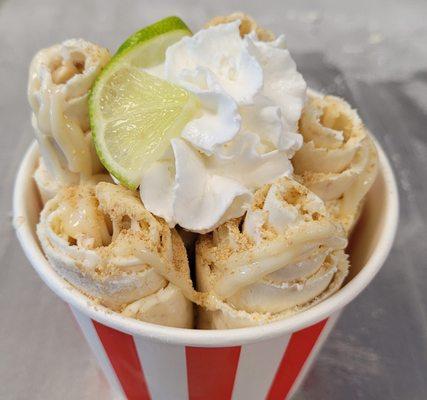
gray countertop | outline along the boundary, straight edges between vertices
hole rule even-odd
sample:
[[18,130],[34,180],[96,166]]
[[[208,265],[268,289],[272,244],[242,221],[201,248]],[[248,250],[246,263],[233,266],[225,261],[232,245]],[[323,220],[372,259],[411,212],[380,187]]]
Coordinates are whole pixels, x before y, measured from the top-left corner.
[[427,397],[427,244],[427,189],[427,3],[423,1],[361,1],[347,2],[336,0],[310,2],[270,0],[241,2],[220,0],[209,2],[184,0],[152,1],[15,0],[0,0],[0,166],[3,176],[1,180],[0,202],[0,399],[109,399],[108,389],[67,307],[49,291],[34,273],[16,241],[11,223],[11,202],[12,186],[19,162],[32,137],[26,94],[27,70],[33,54],[40,48],[71,37],[82,37],[114,49],[133,31],[166,15],[178,14],[195,29],[213,16],[241,9],[255,16],[260,23],[277,32],[285,32],[289,46],[300,69],[312,87],[343,96],[356,106],[365,122],[381,143],[392,161],[400,189],[401,211],[397,238],[389,258],[376,279],[345,311],[296,399],[402,399],[421,400]]

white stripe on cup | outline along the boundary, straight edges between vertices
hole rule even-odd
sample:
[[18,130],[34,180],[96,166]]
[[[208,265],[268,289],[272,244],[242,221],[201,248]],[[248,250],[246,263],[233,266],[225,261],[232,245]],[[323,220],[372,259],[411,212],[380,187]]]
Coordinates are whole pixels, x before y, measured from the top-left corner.
[[309,371],[313,365],[324,343],[332,330],[340,315],[342,310],[340,310],[330,316],[316,342],[309,356],[303,366],[298,376],[292,386],[289,392],[289,398],[291,398],[299,388],[302,383],[306,377]]
[[137,336],[133,336],[141,366],[144,372],[145,379],[150,392],[153,399],[171,400],[184,399],[188,399],[187,376],[185,346],[178,346],[152,342],[143,339]]
[[81,313],[71,306],[70,307],[82,331],[84,336],[97,360],[112,389],[113,393],[115,399],[125,400],[126,398],[120,383],[101,342],[95,329],[91,319],[85,315]]
[[242,346],[240,356],[233,393],[232,400],[261,399],[266,397],[286,349],[291,335],[286,335],[270,340]]

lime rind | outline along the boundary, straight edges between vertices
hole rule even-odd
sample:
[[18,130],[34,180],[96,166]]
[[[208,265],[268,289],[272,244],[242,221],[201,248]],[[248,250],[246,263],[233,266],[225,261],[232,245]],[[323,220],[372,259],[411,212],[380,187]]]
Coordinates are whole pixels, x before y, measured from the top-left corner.
[[133,34],[120,46],[115,55],[117,56],[126,52],[133,47],[138,44],[159,36],[171,31],[172,26],[175,32],[180,30],[185,32],[189,35],[191,35],[191,31],[183,21],[178,17],[174,16],[170,16],[161,20],[138,31]]

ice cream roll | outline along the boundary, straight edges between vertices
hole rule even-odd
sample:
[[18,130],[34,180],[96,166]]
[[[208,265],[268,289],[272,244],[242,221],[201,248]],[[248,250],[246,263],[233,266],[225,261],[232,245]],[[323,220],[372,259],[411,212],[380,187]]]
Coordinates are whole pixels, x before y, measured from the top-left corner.
[[62,185],[79,183],[81,179],[98,173],[103,169],[95,151],[90,134],[88,100],[89,91],[97,76],[110,59],[109,52],[105,49],[81,39],[72,39],[39,51],[32,60],[29,73],[28,92],[28,99],[33,111],[32,122],[35,133],[46,168],[53,177]]
[[258,24],[250,15],[240,12],[236,12],[225,16],[216,16],[206,23],[204,27],[205,29],[210,27],[218,25],[225,24],[238,20],[240,21],[240,25],[239,29],[242,37],[253,32],[254,32],[261,41],[273,41],[275,37],[274,33],[258,25]]
[[38,164],[33,176],[39,191],[40,197],[43,205],[49,200],[53,198],[64,185],[53,177],[46,167],[45,163],[42,157],[40,157]]
[[[40,157],[38,165],[34,173],[34,179],[38,188],[41,200],[43,205],[49,200],[53,198],[61,189],[68,186],[62,182],[57,180],[48,170],[42,157]],[[89,185],[91,184],[95,185],[100,182],[106,182],[113,183],[112,177],[106,173],[98,173],[100,174],[93,175],[89,177],[85,180],[85,184]]]
[[337,290],[341,285],[348,271],[348,262],[343,250],[348,243],[342,225],[331,220],[321,199],[302,185],[291,179],[285,177],[277,180],[272,185],[266,185],[255,193],[253,204],[243,218],[229,221],[217,228],[213,233],[201,236],[196,246],[196,263],[197,289],[206,294],[206,307],[202,307],[199,316],[199,327],[209,329],[223,329],[259,325],[281,319],[305,309],[322,300]]
[[120,186],[102,182],[95,185],[69,186],[61,189],[55,197],[47,202],[41,213],[37,233],[44,251],[53,268],[67,281],[87,295],[102,304],[125,315],[149,322],[170,326],[191,328],[193,324],[193,305],[184,295],[185,291],[192,288],[187,258],[183,242],[175,230],[171,230],[164,221],[155,217],[144,208],[136,193]]
[[295,155],[292,161],[295,171],[302,183],[324,200],[331,215],[343,223],[345,229],[349,233],[359,217],[365,196],[375,180],[377,173],[377,152],[374,144],[357,113],[342,99],[332,96],[323,97],[309,97],[299,122],[300,133],[304,136],[304,143],[302,147]]

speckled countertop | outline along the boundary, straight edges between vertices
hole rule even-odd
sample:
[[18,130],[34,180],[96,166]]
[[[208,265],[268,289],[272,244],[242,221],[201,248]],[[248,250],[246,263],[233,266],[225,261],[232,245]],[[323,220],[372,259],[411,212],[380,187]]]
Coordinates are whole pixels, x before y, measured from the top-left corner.
[[421,400],[427,397],[427,247],[426,243],[427,231],[427,2],[421,0],[399,1],[284,1],[276,0],[250,1],[218,0],[209,2],[184,0],[151,1],[15,0],[0,0],[0,168],[2,172],[0,204],[0,399],[109,399],[108,389],[66,306],[49,291],[30,268],[15,238],[11,222],[11,198],[13,181],[20,160],[32,137],[26,94],[27,68],[33,54],[40,48],[70,37],[82,37],[114,49],[133,31],[166,15],[178,14],[195,29],[212,16],[241,9],[255,16],[259,22],[274,31],[286,33],[288,44],[300,69],[312,87],[343,96],[356,106],[367,125],[380,141],[393,163],[400,189],[401,213],[396,242],[388,260],[372,284],[346,309],[296,399],[354,399]]

